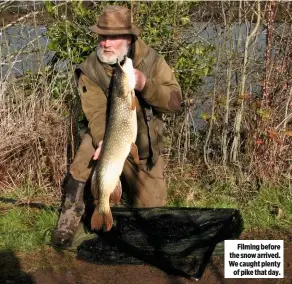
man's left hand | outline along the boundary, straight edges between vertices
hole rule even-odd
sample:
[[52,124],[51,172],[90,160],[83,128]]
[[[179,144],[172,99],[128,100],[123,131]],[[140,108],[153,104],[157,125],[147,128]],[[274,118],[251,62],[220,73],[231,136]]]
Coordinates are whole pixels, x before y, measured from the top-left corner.
[[136,82],[135,86],[135,90],[140,91],[142,91],[145,85],[146,81],[146,76],[140,71],[138,69],[134,69],[135,76]]
[[103,140],[99,142],[98,145],[98,146],[93,156],[93,160],[98,160],[100,155],[102,145],[103,141]]

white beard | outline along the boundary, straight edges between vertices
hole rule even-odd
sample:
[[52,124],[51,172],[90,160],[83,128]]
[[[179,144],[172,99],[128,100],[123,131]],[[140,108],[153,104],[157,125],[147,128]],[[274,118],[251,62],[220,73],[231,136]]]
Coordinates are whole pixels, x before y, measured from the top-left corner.
[[101,48],[99,45],[97,48],[97,55],[101,62],[108,64],[113,64],[117,63],[117,59],[119,62],[123,60],[126,55],[128,55],[129,49],[131,47],[129,47],[127,42],[125,42],[121,49],[117,54],[109,55],[105,55],[104,52],[104,48]]

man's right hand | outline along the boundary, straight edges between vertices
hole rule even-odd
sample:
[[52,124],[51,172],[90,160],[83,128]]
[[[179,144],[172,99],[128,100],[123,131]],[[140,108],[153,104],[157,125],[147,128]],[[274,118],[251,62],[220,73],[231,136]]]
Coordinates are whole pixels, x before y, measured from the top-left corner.
[[93,160],[98,160],[99,158],[100,153],[101,149],[101,148],[103,141],[100,141],[98,145],[98,147],[95,152],[93,156]]
[[137,69],[134,69],[135,78],[136,82],[135,86],[135,90],[140,91],[142,91],[145,86],[147,78],[146,77],[142,72]]

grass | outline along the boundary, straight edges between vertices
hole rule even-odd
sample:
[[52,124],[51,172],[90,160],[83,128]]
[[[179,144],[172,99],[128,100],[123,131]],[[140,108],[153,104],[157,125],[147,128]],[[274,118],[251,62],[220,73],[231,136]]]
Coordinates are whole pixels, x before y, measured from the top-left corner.
[[[215,183],[203,186],[197,182],[189,178],[182,177],[169,181],[169,197],[167,206],[184,207],[217,208],[236,208],[240,210],[244,220],[245,232],[252,230],[264,230],[283,231],[291,228],[292,220],[292,191],[288,187],[279,187],[263,186],[257,191],[245,198],[238,198],[244,191],[239,191],[230,184],[221,184]],[[46,246],[50,238],[50,230],[53,229],[57,221],[59,200],[42,190],[38,191],[36,186],[30,185],[7,191],[0,202],[0,210],[1,214],[0,225],[0,251],[14,251],[27,252],[37,250]],[[7,203],[8,198],[25,201],[13,204]],[[45,204],[46,205],[38,208],[32,208],[34,204]],[[27,205],[29,201],[31,206]]]
[[263,187],[255,198],[249,202],[248,202],[246,206],[243,206],[243,216],[246,223],[247,229],[253,228],[253,227],[266,229],[271,228],[275,230],[282,230],[291,229],[292,223],[292,191],[287,188],[277,188]]
[[[13,188],[2,188],[0,203],[0,252],[1,258],[0,265],[3,269],[0,274],[0,278],[4,275],[14,275],[16,272],[15,265],[20,266],[21,270],[27,273],[31,273],[38,270],[49,269],[56,273],[69,268],[74,268],[76,255],[70,252],[57,251],[48,245],[51,235],[51,230],[56,226],[60,201],[51,191],[39,187],[31,182],[27,182],[21,186]],[[24,278],[18,283],[26,283]],[[4,265],[8,263],[12,265]]]
[[52,190],[47,189],[49,188],[41,187],[37,184],[33,182],[28,180],[28,181],[24,182],[18,186],[14,186],[6,187],[1,188],[2,193],[1,196],[3,199],[9,199],[18,201],[24,203],[29,203],[33,202],[35,203],[39,202],[40,203],[44,203],[47,205],[55,205],[58,201],[55,200],[58,198],[56,192],[52,192],[54,191]]
[[0,211],[1,216],[0,221],[0,251],[32,251],[45,245],[49,241],[50,231],[56,224],[58,215],[57,209],[60,201],[53,195],[51,191],[39,187],[38,185],[29,181],[17,187],[1,188]]
[[239,209],[242,215],[244,222],[244,232],[248,232],[255,229],[263,230],[270,229],[277,231],[283,231],[291,229],[292,221],[292,190],[287,186],[272,186],[264,185],[256,191],[250,192],[236,189],[236,187],[229,184],[217,184],[215,183],[210,186],[203,186],[195,181],[190,181],[177,180],[169,183],[169,197],[167,206],[184,207],[215,208],[232,208]]
[[[178,206],[210,208],[238,208],[243,216],[245,229],[241,237],[250,239],[255,238],[282,239],[291,232],[292,216],[292,191],[287,187],[273,187],[263,186],[247,203],[238,198],[239,194],[231,185],[215,184],[203,187],[193,180],[183,177],[169,184],[169,195],[168,206]],[[1,214],[0,223],[0,253],[2,263],[19,263],[21,269],[27,273],[44,270],[50,270],[56,273],[69,269],[75,269],[77,264],[76,259],[76,253],[55,250],[51,247],[47,245],[50,240],[50,231],[55,227],[58,217],[57,206],[47,206],[43,208],[32,208],[26,205],[22,206],[8,204],[0,201],[0,210]],[[25,201],[25,195],[28,194],[29,199],[34,200],[39,199],[44,201],[46,197],[46,204],[53,204],[55,197],[46,195],[44,191],[35,191],[35,187],[29,189],[29,186],[6,193],[6,197],[13,198],[18,197]],[[16,272],[13,265],[6,265],[2,275],[11,275]],[[216,253],[223,254],[219,246]],[[257,237],[254,232],[259,232]]]
[[[56,224],[58,214],[57,210],[43,209],[34,209],[27,207],[13,207],[8,210],[6,205],[6,212],[1,216],[0,223],[0,250],[3,251],[32,251],[45,245],[49,241],[50,231]],[[5,208],[1,203],[1,209]]]

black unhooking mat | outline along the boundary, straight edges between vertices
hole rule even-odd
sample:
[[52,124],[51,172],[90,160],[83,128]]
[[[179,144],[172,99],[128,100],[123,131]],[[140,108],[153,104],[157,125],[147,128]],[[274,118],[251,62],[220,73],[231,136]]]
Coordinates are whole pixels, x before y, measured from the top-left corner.
[[216,245],[223,240],[238,238],[243,228],[243,224],[241,216],[238,210],[232,209],[210,209],[188,208],[136,208],[132,209],[126,208],[112,208],[114,220],[114,226],[110,231],[105,233],[101,232],[97,233],[97,239],[85,241],[78,247],[77,258],[83,260],[94,263],[111,265],[124,264],[138,264],[147,263],[155,266],[170,274],[199,278],[201,277],[206,267]]

